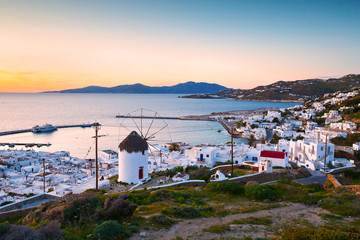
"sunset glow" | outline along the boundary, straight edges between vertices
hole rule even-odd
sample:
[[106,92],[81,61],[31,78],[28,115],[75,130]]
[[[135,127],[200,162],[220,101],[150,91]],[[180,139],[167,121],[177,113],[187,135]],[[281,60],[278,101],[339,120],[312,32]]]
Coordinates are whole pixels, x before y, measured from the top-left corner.
[[105,3],[97,1],[76,2],[72,1],[1,1],[0,18],[0,92],[34,92],[82,87],[93,85],[109,87],[124,84],[140,83],[152,86],[167,86],[189,81],[217,83],[232,88],[250,88],[271,83],[280,80],[293,80],[329,76],[340,76],[352,73],[358,73],[360,68],[360,45],[360,1],[308,1],[217,1],[109,1]]

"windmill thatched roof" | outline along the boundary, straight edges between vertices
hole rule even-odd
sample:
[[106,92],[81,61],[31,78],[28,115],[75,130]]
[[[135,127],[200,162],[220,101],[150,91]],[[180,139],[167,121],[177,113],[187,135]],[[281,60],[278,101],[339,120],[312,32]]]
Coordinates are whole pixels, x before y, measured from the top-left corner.
[[144,152],[142,151],[148,150],[148,145],[146,141],[135,131],[132,131],[119,145],[120,152],[121,151],[125,150],[129,153],[136,152]]

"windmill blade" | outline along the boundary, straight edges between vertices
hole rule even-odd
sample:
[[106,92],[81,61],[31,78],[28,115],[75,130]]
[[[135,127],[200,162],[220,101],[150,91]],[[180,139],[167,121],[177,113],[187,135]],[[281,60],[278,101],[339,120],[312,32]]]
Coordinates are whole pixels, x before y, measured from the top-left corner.
[[140,124],[141,130],[140,131],[141,137],[143,137],[144,138],[142,130],[142,126],[143,114],[142,116],[143,112],[143,108],[141,108],[141,111],[140,116],[141,116],[140,120]]
[[154,136],[150,137],[149,136],[146,140],[148,141],[154,139],[156,137]]
[[170,142],[174,142],[172,140],[171,132],[170,134],[170,128],[168,128],[168,133],[170,138]]
[[[150,147],[148,149],[150,153],[150,155],[152,155],[155,159],[155,154],[153,152]],[[148,144],[149,144],[149,143],[148,142]]]
[[154,116],[155,117],[153,117],[148,129],[146,134],[144,138],[146,139],[147,136],[149,132],[156,117],[157,113],[156,111]]
[[[128,116],[130,116],[130,117],[134,123],[139,132],[142,134],[141,131],[135,121],[131,114],[129,112]],[[143,136],[142,135],[142,137],[143,137]]]
[[148,139],[151,138],[152,138],[158,133],[168,126],[168,124],[167,124],[164,126],[159,130],[150,136],[149,135]]
[[120,126],[124,128],[130,132],[132,131],[125,126],[126,125],[120,124]]
[[[153,145],[147,142],[148,146],[149,145],[158,151],[160,151],[160,149],[159,149]],[[150,148],[149,147],[149,149],[150,149]]]

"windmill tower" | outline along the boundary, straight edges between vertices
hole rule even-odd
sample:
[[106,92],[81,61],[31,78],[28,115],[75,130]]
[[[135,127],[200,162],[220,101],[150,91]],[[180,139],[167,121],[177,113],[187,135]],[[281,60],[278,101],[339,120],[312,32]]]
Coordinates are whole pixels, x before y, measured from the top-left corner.
[[[150,151],[150,155],[154,155],[153,154],[151,149],[158,149],[148,141],[150,141],[155,138],[156,133],[157,134],[168,126],[166,123],[160,126],[153,122],[157,119],[161,119],[161,117],[155,112],[154,116],[151,117],[143,115],[143,109],[140,109],[140,114],[136,116],[129,114],[124,118],[131,119],[135,126],[138,131],[132,131],[119,145],[118,166],[119,164],[118,177],[118,181],[135,184],[148,178],[149,169],[148,164],[148,151]],[[147,127],[143,126],[143,125],[147,119],[149,123]],[[140,121],[139,126],[134,119],[139,119]],[[121,126],[128,130],[129,128],[121,124]],[[155,128],[153,132],[151,128]]]
[[130,183],[137,183],[142,180],[146,179],[148,176],[148,145],[145,139],[139,135],[136,131],[132,131],[119,145],[119,156],[118,160],[119,166],[119,170],[118,181]]

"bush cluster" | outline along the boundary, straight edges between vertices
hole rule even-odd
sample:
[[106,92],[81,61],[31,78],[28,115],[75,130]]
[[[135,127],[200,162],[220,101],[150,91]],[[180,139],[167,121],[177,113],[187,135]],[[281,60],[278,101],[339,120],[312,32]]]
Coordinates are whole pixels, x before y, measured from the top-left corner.
[[35,230],[33,228],[26,226],[7,224],[9,223],[4,223],[0,224],[0,239],[8,240],[27,239],[31,240],[44,239],[53,239],[60,240],[64,239],[61,233],[60,226],[55,222],[54,222],[49,223],[49,224]]
[[209,181],[212,173],[211,172],[209,168],[205,167],[202,167],[195,170],[188,170],[188,172],[190,179],[194,179],[205,180],[207,182]]
[[96,197],[92,196],[88,196],[86,195],[82,197],[74,200],[71,204],[64,209],[64,220],[71,221],[69,222],[81,221],[85,220],[91,217],[95,212],[95,211],[99,204],[99,200]]
[[123,239],[127,237],[128,235],[127,233],[121,225],[115,221],[105,221],[100,224],[101,225],[96,226],[93,232],[93,236],[97,239],[101,240],[116,239]]
[[172,212],[175,217],[182,218],[196,218],[201,217],[201,214],[199,210],[193,207],[187,206],[182,206],[178,207],[174,207],[172,208]]
[[155,224],[158,224],[164,226],[170,226],[175,222],[166,216],[164,215],[154,215],[150,217],[151,222]]
[[245,188],[245,196],[253,199],[260,200],[269,200],[273,201],[277,199],[278,197],[278,195],[270,186],[266,185],[250,185]]
[[243,185],[238,183],[230,182],[210,182],[206,187],[209,191],[213,192],[217,192],[228,193],[234,195],[240,195],[244,194],[245,190]]
[[160,200],[155,194],[152,194],[148,191],[134,191],[129,195],[128,200],[138,205],[148,205]]
[[345,233],[337,229],[335,230],[331,230],[321,227],[319,229],[315,229],[304,227],[295,227],[291,228],[288,228],[281,232],[279,234],[280,239],[285,240],[331,240],[333,239],[360,240],[360,234],[354,233],[349,232]]
[[132,216],[137,206],[129,201],[121,198],[119,198],[108,202],[106,208],[98,212],[99,217],[104,219],[111,220],[120,220],[120,219]]

